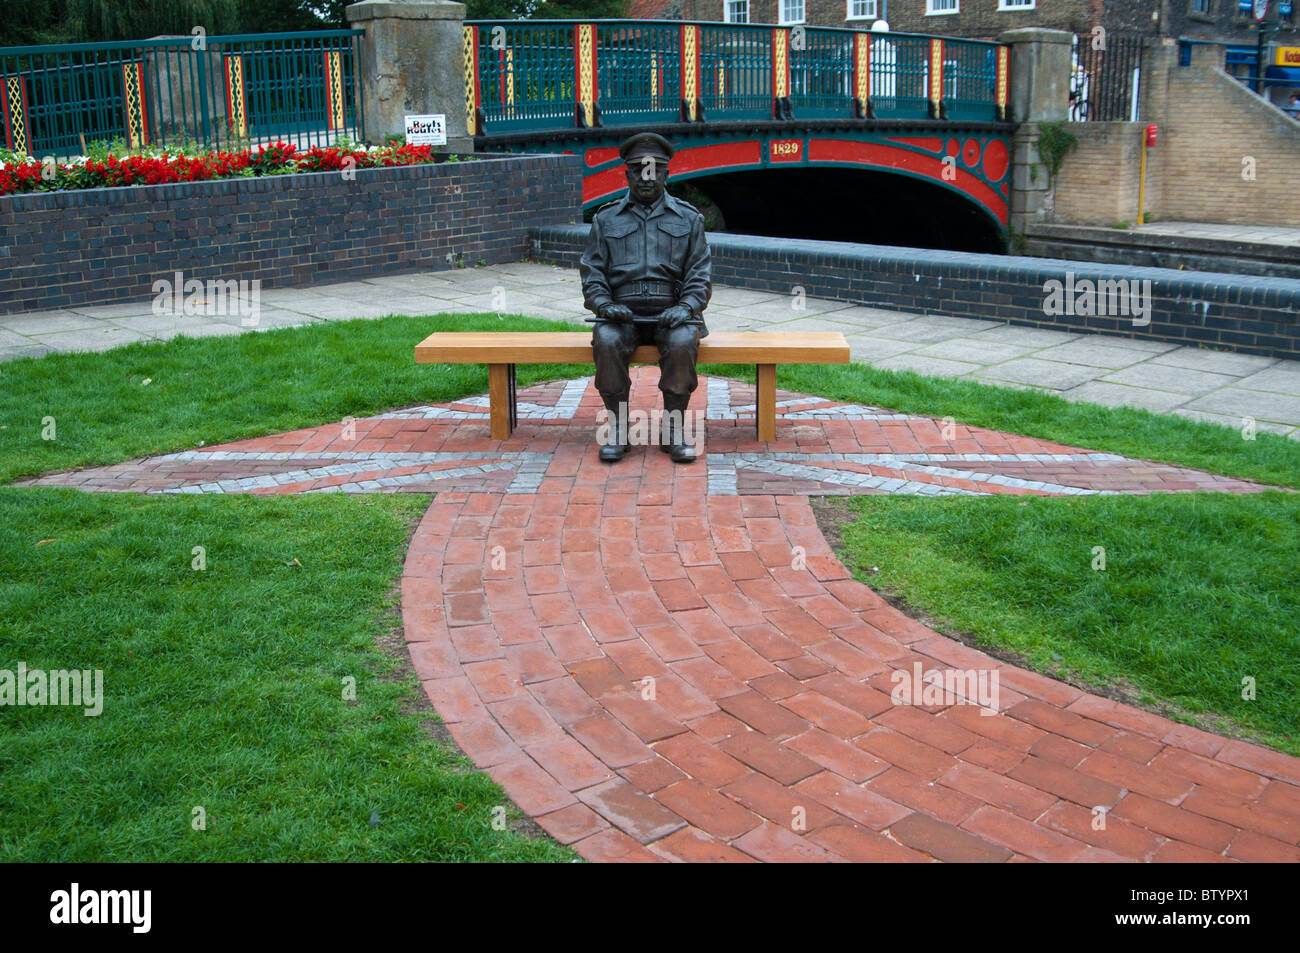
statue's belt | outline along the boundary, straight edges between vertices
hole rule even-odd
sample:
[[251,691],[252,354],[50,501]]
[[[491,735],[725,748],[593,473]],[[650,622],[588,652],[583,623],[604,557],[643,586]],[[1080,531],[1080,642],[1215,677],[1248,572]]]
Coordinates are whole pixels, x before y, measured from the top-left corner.
[[678,296],[679,286],[674,282],[651,280],[636,280],[623,283],[612,289],[613,295],[616,300],[632,299],[650,299],[671,298],[675,300]]

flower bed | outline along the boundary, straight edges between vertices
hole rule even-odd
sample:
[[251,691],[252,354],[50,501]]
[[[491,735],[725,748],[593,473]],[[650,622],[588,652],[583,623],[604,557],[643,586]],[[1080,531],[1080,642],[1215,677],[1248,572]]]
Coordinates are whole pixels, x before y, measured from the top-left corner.
[[188,153],[185,149],[153,150],[122,156],[106,153],[82,157],[63,163],[7,154],[7,161],[0,161],[0,195],[31,192],[188,182],[248,176],[279,175],[304,172],[345,171],[362,168],[404,166],[456,160],[460,157],[434,153],[431,146],[376,146],[348,143],[326,147],[314,146],[302,151],[292,144],[278,142],[253,149]]

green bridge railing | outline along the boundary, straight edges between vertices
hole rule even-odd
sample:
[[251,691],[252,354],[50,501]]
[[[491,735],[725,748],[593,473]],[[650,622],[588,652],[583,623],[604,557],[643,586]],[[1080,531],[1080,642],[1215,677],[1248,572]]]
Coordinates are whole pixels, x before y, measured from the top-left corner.
[[125,43],[89,43],[0,48],[0,118],[4,121],[0,146],[37,156],[82,154],[91,142],[121,139],[131,146],[181,144],[192,141],[204,147],[221,147],[245,141],[254,143],[282,139],[300,145],[325,143],[341,135],[362,139],[365,125],[357,93],[360,29],[290,33],[156,38]]
[[464,27],[466,114],[470,134],[489,135],[579,127],[759,119],[883,118],[994,121],[1007,119],[1009,51],[1004,45],[982,41],[825,28],[653,20],[525,21],[468,21]]

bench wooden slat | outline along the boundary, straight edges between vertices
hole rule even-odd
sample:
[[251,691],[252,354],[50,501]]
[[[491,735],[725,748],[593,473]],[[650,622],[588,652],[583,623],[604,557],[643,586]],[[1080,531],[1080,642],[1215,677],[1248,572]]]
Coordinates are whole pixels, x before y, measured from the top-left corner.
[[[591,332],[436,332],[415,347],[415,363],[543,364],[548,363],[592,363]],[[701,363],[777,364],[849,364],[849,346],[840,332],[714,332],[700,342],[699,359]],[[633,357],[634,363],[658,363],[658,353],[653,346],[638,347]]]
[[[415,363],[485,364],[489,365],[490,431],[494,439],[508,439],[515,423],[514,365],[519,364],[593,363],[590,332],[435,332],[415,347]],[[714,332],[700,342],[698,358],[701,363],[756,365],[756,428],[759,441],[775,440],[775,369],[777,364],[847,364],[850,360],[850,347],[840,332]],[[658,363],[659,355],[655,346],[638,346],[631,362],[646,364]]]

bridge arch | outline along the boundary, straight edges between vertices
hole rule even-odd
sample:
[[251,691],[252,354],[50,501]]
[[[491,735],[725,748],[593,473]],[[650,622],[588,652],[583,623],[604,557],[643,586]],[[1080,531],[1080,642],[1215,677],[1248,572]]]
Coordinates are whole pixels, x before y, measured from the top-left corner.
[[[964,230],[968,240],[957,243],[960,250],[996,251],[1004,247],[1009,213],[1011,166],[1010,132],[1003,125],[988,123],[929,123],[921,125],[881,122],[828,124],[811,121],[804,123],[677,125],[653,127],[676,148],[669,168],[673,181],[715,185],[726,178],[756,182],[785,180],[810,200],[834,203],[836,196],[817,186],[833,183],[844,189],[852,188],[856,172],[863,187],[888,188],[894,182],[919,203],[917,213],[979,218]],[[532,152],[565,152],[584,156],[583,207],[589,210],[622,195],[627,185],[617,146],[635,130],[614,128],[494,138],[493,147]],[[907,244],[911,242],[874,236],[878,243]],[[727,214],[726,204],[706,186],[705,190]],[[833,237],[829,234],[802,234],[797,237]],[[948,247],[920,241],[922,247]]]

